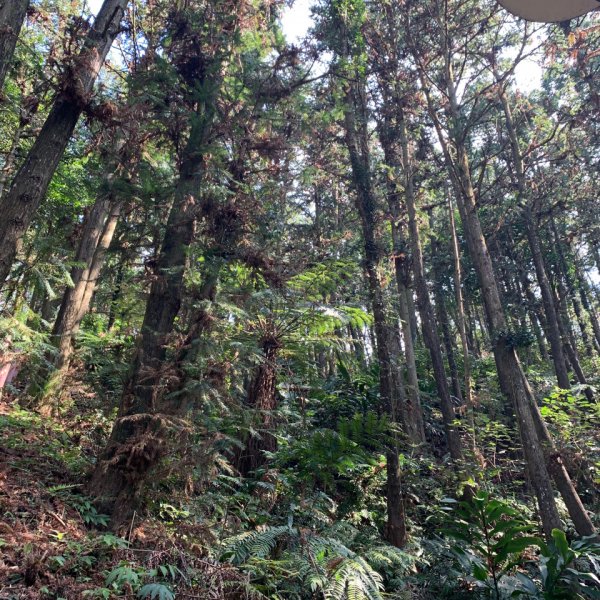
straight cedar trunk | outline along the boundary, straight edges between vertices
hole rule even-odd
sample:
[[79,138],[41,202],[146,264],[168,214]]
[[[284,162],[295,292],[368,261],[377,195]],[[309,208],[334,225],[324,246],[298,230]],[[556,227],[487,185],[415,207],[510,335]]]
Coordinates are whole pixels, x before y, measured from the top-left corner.
[[38,374],[38,380],[30,388],[30,393],[36,398],[35,403],[38,410],[43,414],[48,414],[58,407],[49,401],[58,396],[55,392],[60,390],[74,350],[73,344],[82,322],[91,307],[91,303],[104,262],[106,253],[112,241],[121,210],[121,202],[110,203],[110,197],[101,197],[95,204],[85,223],[81,240],[76,256],[76,262],[80,264],[71,270],[72,287],[68,287],[64,292],[53,328],[51,340],[58,352],[47,356],[47,361],[52,367],[43,366]]
[[0,0],[0,99],[2,96],[2,92],[6,76],[10,68],[18,39],[29,5],[29,0]]
[[128,0],[105,0],[83,44],[83,48],[73,63],[66,89],[59,93],[42,128],[24,162],[15,176],[9,190],[0,201],[0,214],[4,215],[0,222],[0,290],[7,279],[22,239],[46,194],[47,189],[82,112],[89,101],[95,81],[115,38],[119,32],[121,20]]
[[456,461],[462,459],[462,452],[460,434],[455,425],[456,416],[447,378],[441,347],[441,343],[438,333],[433,309],[427,286],[423,253],[417,216],[412,158],[409,148],[405,116],[402,110],[399,106],[397,114],[404,172],[405,190],[405,198],[408,215],[410,245],[417,300],[424,340],[431,359],[437,391],[439,396],[446,437],[451,458]]
[[464,398],[468,415],[470,448],[474,454],[478,454],[474,416],[475,412],[471,371],[471,362],[467,331],[467,322],[462,290],[462,272],[460,251],[455,221],[454,208],[449,190],[445,190],[448,197],[448,214],[450,227],[453,263],[453,276],[456,304],[456,321],[459,332],[463,357],[463,370]]
[[461,185],[467,189],[464,196],[457,194],[459,209],[470,253],[481,285],[492,341],[494,355],[501,388],[512,403],[515,410],[532,485],[537,497],[544,530],[548,537],[555,528],[562,529],[562,525],[556,506],[542,446],[536,432],[535,423],[530,407],[533,396],[523,372],[514,347],[510,345],[505,334],[507,326],[493,270],[492,263],[478,217],[474,192],[470,184],[466,153],[459,151]]
[[[515,178],[521,202],[524,206],[523,214],[527,238],[535,269],[537,281],[540,289],[544,311],[546,316],[546,329],[556,376],[559,387],[570,390],[570,384],[558,322],[559,316],[556,310],[552,289],[548,278],[538,231],[538,225],[535,221],[534,211],[525,175],[525,167],[510,106],[506,94],[504,86],[499,83],[498,88],[499,98],[503,107],[512,155]],[[498,73],[494,72],[496,79],[499,80]]]
[[589,296],[590,287],[580,265],[576,261],[576,276],[578,281],[577,284],[579,291],[582,305],[589,316],[594,334],[596,350],[600,353],[600,321],[598,320],[598,316],[592,303],[592,300]]
[[[554,528],[563,529],[557,509],[542,447],[538,437],[529,404],[531,392],[524,376],[514,348],[510,346],[505,334],[506,322],[490,255],[478,216],[475,191],[471,182],[469,162],[462,134],[457,129],[459,110],[452,68],[452,60],[449,48],[449,40],[444,32],[442,40],[442,50],[445,63],[445,83],[449,101],[445,111],[451,123],[449,140],[445,136],[428,87],[428,81],[421,65],[420,76],[428,104],[429,112],[437,133],[456,194],[458,206],[470,255],[478,277],[492,338],[492,345],[501,388],[512,403],[516,414],[531,482],[537,498],[544,531],[549,538]],[[444,23],[440,21],[440,29],[445,32]],[[421,59],[415,52],[417,62]]]
[[[415,340],[411,324],[412,319],[410,314],[412,307],[409,301],[409,297],[412,293],[409,286],[410,278],[410,264],[407,245],[401,227],[401,203],[399,187],[392,177],[388,177],[388,205],[390,210],[392,235],[394,247],[394,265],[396,278],[398,307],[404,344],[404,359],[407,375],[407,393],[401,408],[406,431],[409,438],[414,444],[423,444],[425,440],[424,422],[420,397],[414,342]],[[396,146],[398,136],[394,134],[394,124],[387,117],[379,128],[379,135],[387,165],[400,169],[401,163]]]
[[515,260],[513,260],[514,267],[517,271],[520,285],[523,295],[527,302],[529,317],[538,345],[541,358],[545,362],[550,362],[551,359],[547,349],[546,341],[548,338],[546,320],[539,302],[532,290],[528,275],[524,268]]
[[[376,204],[372,186],[368,143],[366,93],[364,80],[358,76],[356,81],[349,83],[344,110],[345,136],[352,170],[352,178],[356,193],[356,205],[360,217],[364,242],[364,261],[369,297],[373,313],[377,355],[379,366],[380,379],[379,384],[381,401],[393,421],[397,421],[397,393],[393,385],[394,378],[392,372],[392,340],[385,310],[385,302],[379,273],[381,258],[375,234]],[[406,543],[407,537],[397,443],[391,443],[386,453],[387,485],[387,521],[385,535],[388,542],[400,548]]]
[[[587,292],[589,289],[588,283],[583,275],[576,251],[572,246],[572,241],[567,240],[566,245],[571,255],[575,278],[567,267],[566,259],[563,248],[559,243],[558,233],[554,219],[554,215],[551,215],[551,222],[555,236],[561,269],[563,272],[569,291],[572,295],[574,310],[578,318],[583,339],[588,333],[582,308],[585,310],[591,324],[593,333],[593,344],[596,351],[600,351],[600,324],[596,313],[588,297]],[[578,301],[576,291],[580,296]]]
[[576,339],[571,324],[571,320],[568,311],[568,294],[562,278],[560,265],[557,265],[554,281],[556,288],[556,292],[555,297],[559,315],[559,326],[564,345],[565,351],[574,373],[577,380],[584,387],[584,393],[588,399],[592,402],[594,401],[594,395],[588,384],[587,379],[581,365]]
[[[386,5],[383,9],[389,18],[385,20],[378,41],[371,40],[373,52],[369,56],[382,100],[378,113],[377,131],[388,171],[386,179],[387,197],[393,245],[393,254],[397,294],[397,307],[404,345],[404,366],[406,370],[406,386],[400,373],[397,389],[401,394],[400,399],[406,434],[413,444],[422,445],[426,442],[424,422],[416,360],[415,345],[418,328],[411,284],[411,263],[405,226],[402,222],[405,211],[402,184],[397,174],[401,172],[402,158],[399,142],[398,125],[395,113],[397,105],[403,101],[403,94],[397,74],[400,70],[398,48],[395,42],[398,33],[394,25],[392,5]],[[402,353],[399,346],[398,357]]]
[[[440,250],[440,243],[436,235],[431,237],[430,243],[433,272],[433,289],[436,317],[442,331],[442,335],[448,367],[450,374],[454,398],[460,405],[464,405],[463,395],[454,353],[454,348],[455,340],[452,335],[449,316],[444,295],[443,282],[443,273]],[[431,210],[429,213],[429,221],[431,229],[433,230],[433,215]]]
[[[566,303],[566,293],[562,282],[558,281],[556,298],[556,302],[559,312],[559,327],[565,350],[566,355],[577,380],[582,386],[587,386],[587,379],[581,366],[575,340],[570,323]],[[586,387],[584,393],[591,402],[594,398],[590,388]]]
[[511,401],[515,410],[530,480],[536,495],[544,532],[548,538],[554,528],[563,529],[555,502],[550,476],[554,479],[567,507],[578,532],[582,535],[591,535],[596,532],[573,485],[544,423],[531,388],[523,371],[514,347],[510,344],[507,335],[507,324],[493,268],[492,261],[478,215],[476,194],[471,179],[468,156],[463,137],[458,132],[459,108],[447,38],[444,42],[445,74],[449,103],[446,109],[451,126],[451,139],[456,159],[452,158],[448,142],[442,131],[440,122],[432,108],[431,96],[427,94],[430,111],[457,194],[458,204],[470,254],[480,283],[500,385],[503,392]]
[[477,358],[481,358],[481,349],[475,326],[475,321],[472,314],[472,308],[469,301],[469,295],[467,294],[464,298],[464,306],[466,322],[466,330],[469,353]]

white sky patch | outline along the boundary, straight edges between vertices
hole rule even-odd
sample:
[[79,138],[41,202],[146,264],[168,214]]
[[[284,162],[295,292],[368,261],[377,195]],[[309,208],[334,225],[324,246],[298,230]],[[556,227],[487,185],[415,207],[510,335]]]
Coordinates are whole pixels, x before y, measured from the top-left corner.
[[541,88],[543,71],[541,66],[536,61],[531,59],[528,59],[521,62],[515,69],[515,82],[518,89],[522,92],[526,94],[538,89]]
[[96,15],[100,9],[100,8],[102,4],[103,0],[88,0],[88,4],[90,11],[93,15]]
[[292,6],[284,9],[281,19],[282,28],[288,42],[294,44],[298,44],[306,35],[313,22],[310,11],[312,4],[312,0],[295,0]]

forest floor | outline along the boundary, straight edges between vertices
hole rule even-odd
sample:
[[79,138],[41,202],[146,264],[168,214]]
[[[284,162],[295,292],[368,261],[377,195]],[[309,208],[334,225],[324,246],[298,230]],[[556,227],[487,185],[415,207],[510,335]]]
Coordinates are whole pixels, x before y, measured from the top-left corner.
[[4,402],[0,404],[0,512],[4,515],[0,527],[0,596],[3,600],[27,598],[41,598],[51,589],[67,598],[74,598],[95,583],[102,584],[101,577],[77,584],[71,573],[75,562],[80,562],[79,568],[90,562],[86,556],[91,549],[86,547],[88,529],[84,519],[89,518],[81,501],[78,505],[76,491],[82,487],[82,478],[93,444],[81,442],[89,439],[94,427],[92,423],[81,420],[77,425],[71,418],[45,419]]
[[[280,555],[269,561],[261,553],[256,535],[292,531],[273,516],[271,508],[262,508],[255,491],[265,493],[266,481],[254,482],[254,492],[239,492],[241,510],[234,514],[233,501],[225,503],[207,489],[199,494],[201,509],[185,511],[165,487],[153,489],[168,504],[155,500],[145,519],[135,514],[132,522],[117,534],[110,532],[108,516],[99,514],[86,492],[86,483],[96,457],[105,443],[113,420],[99,408],[93,391],[74,381],[68,387],[71,393],[70,407],[49,418],[23,408],[9,396],[0,401],[0,600],[70,600],[132,598],[156,600],[246,600],[276,598],[283,600],[309,597],[305,589],[300,597],[296,582],[302,561],[284,560]],[[398,571],[403,573],[395,592],[384,597],[392,599],[417,600],[475,598],[473,582],[456,571],[431,523],[429,532],[415,530],[416,545],[400,553],[399,562],[391,561],[387,581],[395,581]],[[257,556],[246,561],[228,561],[226,537],[246,541],[242,554],[251,546]],[[343,555],[331,559],[324,555],[321,572],[334,576],[343,569],[344,560],[357,564],[354,558]],[[422,498],[429,498],[426,486],[443,487],[443,473],[430,466],[427,479],[418,478]],[[319,536],[296,524],[301,546],[307,539],[328,541],[330,533]],[[427,515],[435,514],[424,505],[438,502],[433,496],[412,510],[424,512],[418,522],[428,523]],[[382,556],[380,543],[375,539],[374,555]],[[536,560],[529,550],[522,565]],[[281,546],[280,541],[266,542],[271,550]],[[523,511],[527,509],[524,497],[519,505]],[[226,477],[228,487],[233,478]]]
[[177,598],[237,599],[247,582],[246,577],[227,563],[223,564],[208,557],[200,541],[203,532],[192,531],[193,526],[174,522],[169,518],[136,518],[125,532],[115,535],[108,530],[108,517],[97,512],[92,502],[85,494],[85,484],[94,460],[109,431],[110,421],[100,412],[93,409],[87,400],[92,395],[82,394],[71,409],[58,416],[48,417],[23,409],[9,398],[0,402],[0,600],[77,600],[87,598],[156,598],[160,600],[174,600],[177,587]]

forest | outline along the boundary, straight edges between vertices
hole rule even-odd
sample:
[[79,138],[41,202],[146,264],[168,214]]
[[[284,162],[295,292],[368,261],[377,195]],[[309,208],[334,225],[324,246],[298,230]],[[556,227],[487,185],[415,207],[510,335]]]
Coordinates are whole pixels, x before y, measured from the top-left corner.
[[600,594],[600,12],[550,24],[525,21],[488,0],[0,0],[0,600],[146,599],[151,600],[387,600],[492,599],[591,600]]

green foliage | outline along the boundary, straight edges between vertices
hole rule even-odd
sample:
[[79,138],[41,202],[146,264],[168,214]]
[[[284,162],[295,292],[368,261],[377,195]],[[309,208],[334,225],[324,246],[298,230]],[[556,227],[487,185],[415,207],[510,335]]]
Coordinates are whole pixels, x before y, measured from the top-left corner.
[[521,554],[529,547],[543,543],[540,538],[530,535],[534,529],[534,524],[528,521],[516,510],[507,503],[490,497],[489,493],[479,490],[472,498],[458,502],[449,498],[444,501],[451,506],[449,523],[445,531],[447,535],[463,543],[455,545],[453,550],[460,563],[468,572],[478,586],[488,590],[499,599],[501,595],[501,580],[508,575],[519,562]]
[[[237,564],[258,580],[256,587],[264,593],[276,589],[286,598],[310,598],[310,593],[320,592],[325,598],[333,600],[382,600],[384,588],[384,574],[392,572],[397,577],[411,569],[415,561],[415,557],[396,548],[378,543],[361,547],[360,551],[351,550],[350,545],[361,542],[359,532],[346,523],[319,531],[288,525],[264,528],[232,537],[224,542],[223,558]],[[279,580],[283,576],[288,579]]]
[[537,565],[540,574],[541,590],[538,589],[534,581],[523,573],[516,574],[523,588],[514,592],[512,596],[523,596],[545,600],[584,600],[588,598],[600,598],[600,580],[597,575],[589,570],[581,570],[582,565],[586,565],[597,570],[600,557],[600,543],[595,537],[591,537],[574,540],[570,545],[564,532],[554,529],[552,533],[552,541],[547,545],[543,543],[539,543],[540,555]]
[[137,594],[139,598],[151,600],[175,600],[175,595],[172,590],[163,584],[157,583],[150,583],[141,587]]
[[[451,548],[459,563],[478,585],[496,598],[515,597],[549,600],[600,598],[600,579],[590,570],[598,567],[600,544],[595,536],[573,541],[570,546],[564,531],[553,529],[551,542],[547,544],[539,537],[529,535],[535,526],[506,502],[491,499],[489,494],[479,491],[471,500],[458,502],[447,498],[446,503],[454,507],[450,510],[451,523],[445,530],[448,536],[461,542]],[[525,571],[524,551],[531,547],[537,548],[540,556],[529,564],[540,573],[538,577],[532,576]],[[585,563],[589,567],[585,570],[580,569]]]
[[90,498],[80,494],[75,494],[71,493],[72,486],[54,486],[48,490],[52,494],[59,497],[74,508],[79,514],[86,525],[96,527],[106,527],[109,522],[109,516],[98,513],[97,509]]
[[300,294],[307,300],[317,302],[325,300],[325,301],[337,292],[355,273],[357,269],[357,265],[352,262],[344,260],[331,260],[313,266],[290,278],[287,283],[290,289]]
[[120,595],[129,592],[135,593],[136,597],[145,600],[174,600],[176,596],[170,585],[159,581],[153,581],[145,582],[149,579],[154,579],[162,577],[166,579],[170,578],[173,585],[182,574],[175,565],[159,565],[155,568],[147,569],[130,562],[123,562],[106,574],[105,587],[97,588],[84,592],[84,595],[99,598],[111,598],[115,594]]

